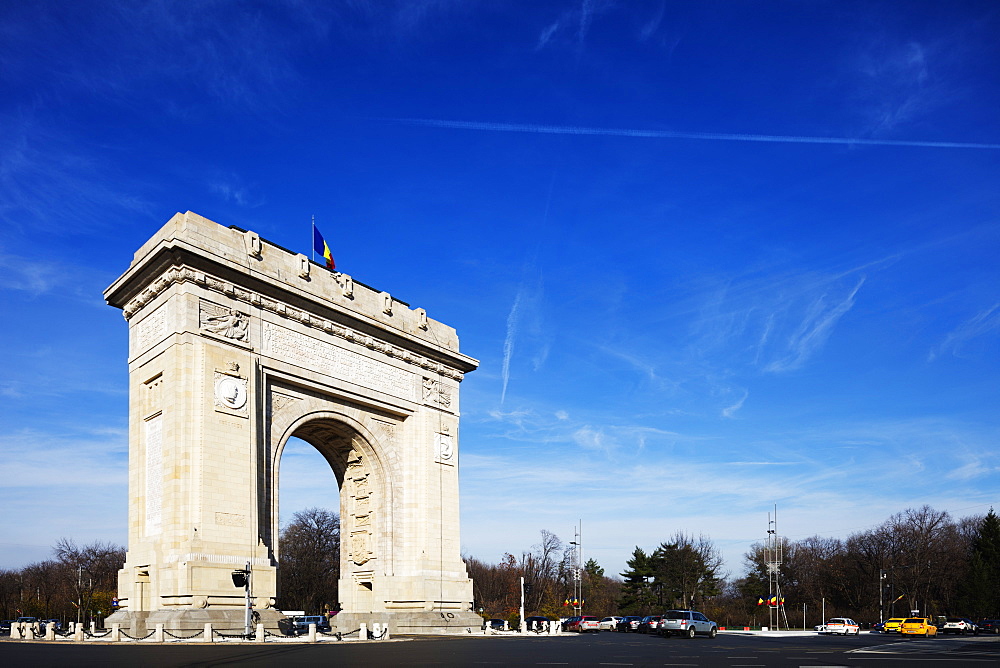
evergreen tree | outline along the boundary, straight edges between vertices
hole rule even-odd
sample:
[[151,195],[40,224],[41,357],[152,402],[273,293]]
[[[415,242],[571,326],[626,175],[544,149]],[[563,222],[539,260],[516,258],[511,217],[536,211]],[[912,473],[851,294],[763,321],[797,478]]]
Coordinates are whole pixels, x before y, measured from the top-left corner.
[[992,508],[980,524],[979,530],[973,542],[967,573],[961,587],[960,603],[965,614],[972,614],[976,619],[1000,617],[1000,520]]
[[651,587],[646,578],[653,577],[653,566],[649,556],[637,545],[632,556],[626,563],[629,569],[621,574],[623,579],[619,609],[626,614],[649,614],[653,607],[654,598]]

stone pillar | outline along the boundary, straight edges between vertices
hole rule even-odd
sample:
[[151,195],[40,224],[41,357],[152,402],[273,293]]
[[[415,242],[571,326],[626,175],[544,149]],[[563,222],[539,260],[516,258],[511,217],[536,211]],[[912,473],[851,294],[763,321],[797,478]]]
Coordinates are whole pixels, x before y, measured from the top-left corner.
[[120,632],[121,628],[121,624],[112,624],[110,642],[121,642],[121,634]]
[[204,638],[204,642],[208,642],[210,643],[214,641],[213,634],[213,628],[211,623],[206,623],[204,626],[204,630],[203,634]]
[[308,642],[317,642],[317,631],[315,622],[308,625]]
[[361,623],[359,633],[359,639],[364,640],[368,640],[368,627],[366,623]]
[[389,629],[389,625],[386,621],[383,625],[383,640],[389,640],[390,638]]
[[74,630],[74,641],[78,642],[82,642],[85,640],[83,623],[76,623]]
[[154,635],[153,637],[155,642],[162,643],[165,641],[164,632],[164,624],[158,622],[155,626]]
[[266,636],[265,625],[262,623],[258,623],[256,627],[255,640],[262,643],[265,642]]
[[47,640],[55,640],[55,623],[51,623],[46,625],[45,638]]

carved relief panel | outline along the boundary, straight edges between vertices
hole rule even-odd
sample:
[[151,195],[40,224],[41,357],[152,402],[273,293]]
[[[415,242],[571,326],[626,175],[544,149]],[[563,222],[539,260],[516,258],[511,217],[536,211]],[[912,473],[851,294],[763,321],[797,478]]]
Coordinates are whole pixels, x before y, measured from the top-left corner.
[[372,538],[373,532],[373,523],[371,479],[370,470],[363,460],[363,455],[353,448],[348,456],[347,469],[345,473],[344,488],[350,499],[350,536],[347,544],[349,560],[361,567],[375,557]]
[[201,331],[219,336],[226,339],[243,343],[249,343],[249,316],[237,309],[228,308],[218,304],[202,299],[199,305],[199,327]]

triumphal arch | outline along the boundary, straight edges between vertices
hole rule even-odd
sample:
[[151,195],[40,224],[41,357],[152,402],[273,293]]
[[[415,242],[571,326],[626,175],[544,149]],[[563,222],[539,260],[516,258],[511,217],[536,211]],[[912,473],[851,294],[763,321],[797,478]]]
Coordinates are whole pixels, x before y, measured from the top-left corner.
[[201,628],[205,622],[242,627],[245,592],[233,585],[232,571],[251,564],[253,608],[270,627],[282,616],[275,608],[279,548],[278,471],[283,448],[293,435],[313,445],[329,463],[340,489],[341,537],[338,626],[357,628],[360,621],[387,621],[399,632],[439,632],[480,623],[472,608],[472,584],[460,555],[458,472],[459,448],[459,383],[479,362],[461,353],[455,330],[428,317],[426,312],[267,241],[254,232],[221,225],[190,212],[175,215],[136,252],[129,269],[105,291],[106,302],[122,310],[129,329],[129,524],[127,561],[119,573],[119,610],[113,619],[138,630],[163,622],[167,628]]

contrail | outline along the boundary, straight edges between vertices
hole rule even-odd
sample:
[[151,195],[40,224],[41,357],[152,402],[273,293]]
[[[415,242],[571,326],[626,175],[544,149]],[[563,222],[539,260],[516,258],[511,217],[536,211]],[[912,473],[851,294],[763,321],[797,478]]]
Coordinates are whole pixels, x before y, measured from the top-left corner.
[[1000,149],[1000,144],[962,142],[873,139],[842,137],[826,137],[690,132],[662,130],[646,130],[622,128],[598,128],[590,127],[529,124],[408,118],[391,118],[383,120],[410,125],[454,129],[544,134],[635,137],[640,138],[673,139],[810,144],[856,145],[943,148],[986,149],[993,150]]
[[503,405],[509,380],[510,361],[513,351],[518,322],[520,301],[522,296],[522,291],[519,290],[507,319],[507,331],[503,349],[503,357],[501,373],[502,379],[502,389],[500,402],[501,406]]

